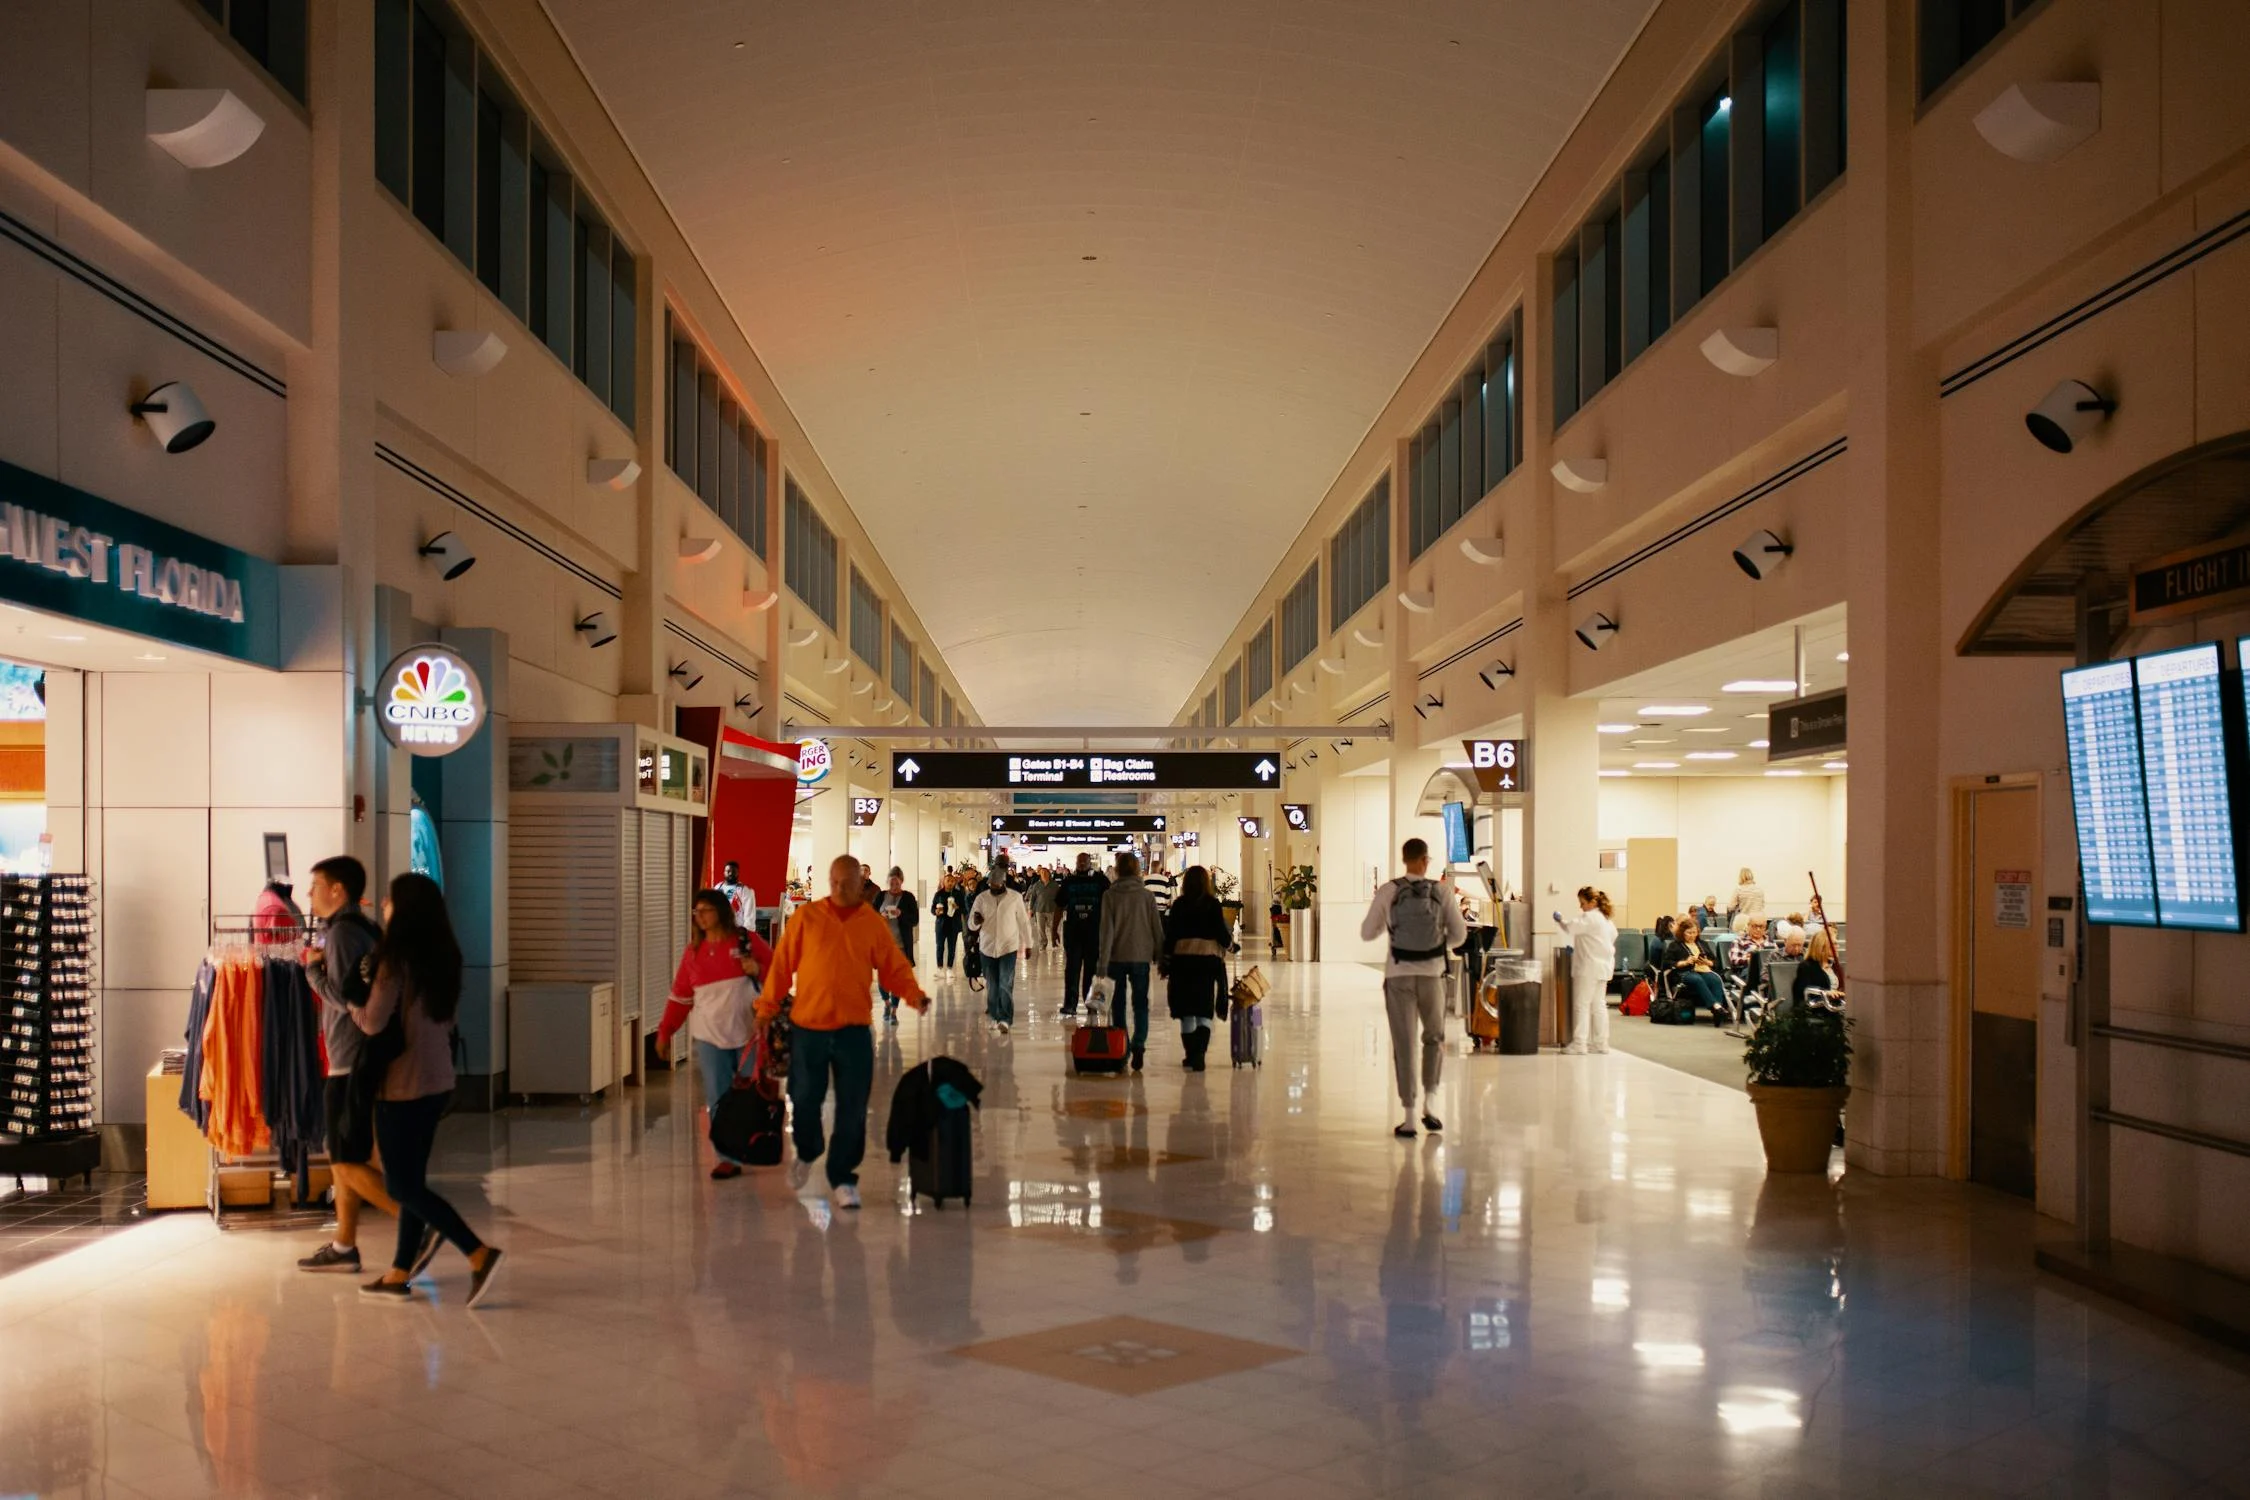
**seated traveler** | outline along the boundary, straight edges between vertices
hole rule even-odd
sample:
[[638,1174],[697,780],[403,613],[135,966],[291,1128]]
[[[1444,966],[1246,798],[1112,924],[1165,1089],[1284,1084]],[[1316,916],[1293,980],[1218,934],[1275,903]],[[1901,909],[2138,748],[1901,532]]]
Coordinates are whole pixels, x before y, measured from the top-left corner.
[[1726,994],[1712,947],[1702,939],[1700,926],[1690,914],[1675,921],[1672,938],[1662,946],[1653,964],[1660,977],[1659,992],[1670,995],[1685,1013],[1684,1019],[1692,1020],[1697,1011],[1711,1010],[1715,1024],[1723,1024],[1729,1016]]
[[1800,1006],[1810,1003],[1841,1004],[1842,985],[1832,939],[1825,928],[1815,930],[1808,939],[1800,939],[1805,961],[1798,967],[1792,983],[1793,1003]]

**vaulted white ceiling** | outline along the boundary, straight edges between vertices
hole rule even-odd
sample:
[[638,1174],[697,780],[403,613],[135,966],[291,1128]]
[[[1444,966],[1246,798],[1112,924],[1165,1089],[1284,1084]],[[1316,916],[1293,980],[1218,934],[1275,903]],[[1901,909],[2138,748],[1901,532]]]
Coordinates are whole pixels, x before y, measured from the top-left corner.
[[1646,0],[543,0],[985,722],[1162,722],[1176,711],[1652,8]]

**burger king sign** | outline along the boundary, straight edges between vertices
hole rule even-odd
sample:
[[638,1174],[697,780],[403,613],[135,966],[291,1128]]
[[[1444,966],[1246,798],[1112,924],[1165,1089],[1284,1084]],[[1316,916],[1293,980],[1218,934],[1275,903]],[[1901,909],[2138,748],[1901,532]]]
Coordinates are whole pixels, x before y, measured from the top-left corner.
[[799,741],[797,778],[800,785],[810,785],[821,781],[829,774],[832,764],[832,751],[825,741],[815,738],[807,738]]

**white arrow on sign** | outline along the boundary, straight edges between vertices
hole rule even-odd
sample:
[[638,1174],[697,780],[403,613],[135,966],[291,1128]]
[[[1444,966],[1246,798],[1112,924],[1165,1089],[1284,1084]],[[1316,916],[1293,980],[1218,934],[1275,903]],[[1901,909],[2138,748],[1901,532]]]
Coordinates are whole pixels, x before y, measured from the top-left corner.
[[1158,831],[1163,831],[1167,826],[1165,818],[1160,814],[1154,820],[1154,828]]
[[1004,819],[995,815],[992,820],[992,831],[997,832],[1001,830],[1004,826]]
[[899,778],[911,783],[922,769],[916,761],[910,757],[899,763],[897,770]]
[[1276,768],[1270,759],[1262,759],[1253,769],[1253,774],[1263,781],[1271,780],[1276,773]]

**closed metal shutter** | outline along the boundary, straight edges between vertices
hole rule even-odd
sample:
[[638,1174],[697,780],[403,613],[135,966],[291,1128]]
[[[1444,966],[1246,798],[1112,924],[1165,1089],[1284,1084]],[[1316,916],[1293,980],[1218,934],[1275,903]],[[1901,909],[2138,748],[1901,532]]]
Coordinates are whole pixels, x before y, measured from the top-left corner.
[[510,978],[521,982],[608,981],[616,978],[620,951],[616,927],[602,916],[621,905],[620,872],[616,854],[620,810],[595,806],[541,806],[526,797],[512,805],[509,827]]

